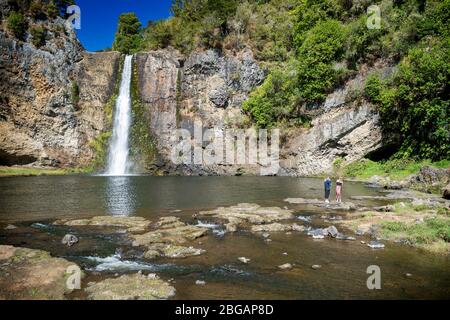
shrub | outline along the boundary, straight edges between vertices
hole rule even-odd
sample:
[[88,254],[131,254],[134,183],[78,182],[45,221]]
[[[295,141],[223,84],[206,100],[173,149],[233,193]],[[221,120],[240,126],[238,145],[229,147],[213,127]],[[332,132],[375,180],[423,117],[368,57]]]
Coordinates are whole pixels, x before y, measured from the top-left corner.
[[77,108],[80,100],[80,92],[78,84],[76,81],[72,81],[71,86],[71,100],[73,105]]
[[35,26],[37,27],[33,27],[30,29],[30,33],[32,36],[32,43],[38,48],[44,45],[45,45],[47,32],[45,28],[42,26]]
[[47,18],[46,11],[47,8],[46,8],[45,4],[40,1],[34,1],[30,3],[29,11],[30,15],[35,19],[38,19],[43,20]]
[[448,63],[450,56],[450,52],[445,44],[436,39],[432,39],[427,42],[423,42],[419,47],[411,49],[400,64],[397,72],[384,88],[376,78],[369,78],[365,90],[370,99],[378,105],[381,113],[383,126],[386,134],[394,137],[400,147],[397,157],[408,157],[413,156],[435,160],[450,158],[450,134],[448,128],[448,113],[450,105],[448,98],[450,71]]
[[369,101],[376,103],[380,102],[380,94],[383,88],[383,84],[381,80],[377,74],[372,73],[367,77],[364,90],[365,96]]
[[47,7],[47,15],[49,18],[54,19],[58,16],[59,12],[59,10],[56,4],[53,1],[49,3]]
[[299,98],[303,103],[313,104],[322,102],[325,98],[327,93],[334,85],[337,73],[332,67],[332,62],[338,60],[342,57],[345,37],[345,28],[341,23],[335,20],[327,20],[318,24],[306,33],[304,41],[298,50],[298,58],[299,62],[298,75]]
[[15,37],[20,40],[24,40],[27,28],[27,23],[22,13],[14,12],[12,12],[9,16],[7,20],[7,25],[8,29],[12,32]]
[[277,69],[271,72],[265,80],[263,84],[252,93],[247,101],[245,101],[242,108],[249,113],[259,127],[265,128],[274,126],[275,123],[295,117],[295,103],[294,98],[296,75],[294,74],[289,75]]

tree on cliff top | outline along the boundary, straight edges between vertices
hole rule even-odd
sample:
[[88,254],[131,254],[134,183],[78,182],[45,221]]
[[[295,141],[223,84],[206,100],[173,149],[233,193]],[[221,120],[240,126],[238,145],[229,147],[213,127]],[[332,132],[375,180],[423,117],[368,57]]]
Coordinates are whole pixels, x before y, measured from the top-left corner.
[[136,17],[135,13],[125,13],[120,16],[119,20],[118,27],[113,45],[113,50],[115,50],[125,54],[129,54],[134,52],[138,50],[140,43],[141,38],[139,32],[140,32],[141,24],[137,17]]

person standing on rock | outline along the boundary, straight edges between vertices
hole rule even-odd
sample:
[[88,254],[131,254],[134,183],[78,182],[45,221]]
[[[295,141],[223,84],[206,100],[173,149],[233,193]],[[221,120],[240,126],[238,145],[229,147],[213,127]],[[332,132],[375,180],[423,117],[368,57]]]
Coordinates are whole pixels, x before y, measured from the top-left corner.
[[339,177],[336,182],[336,201],[337,203],[341,203],[342,201],[342,194],[343,182],[343,178],[341,177]]
[[325,202],[328,203],[329,203],[329,199],[330,195],[332,182],[330,178],[331,177],[327,177],[324,181],[325,197]]

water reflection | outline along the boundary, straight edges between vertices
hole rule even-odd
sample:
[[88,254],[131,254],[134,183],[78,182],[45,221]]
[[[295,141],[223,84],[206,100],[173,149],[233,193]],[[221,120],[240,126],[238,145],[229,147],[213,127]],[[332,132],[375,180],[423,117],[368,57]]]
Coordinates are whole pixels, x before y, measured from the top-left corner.
[[129,216],[135,214],[136,204],[136,200],[135,187],[131,180],[131,176],[111,176],[107,178],[106,194],[104,198],[105,200],[105,206],[108,213],[112,215],[121,216]]

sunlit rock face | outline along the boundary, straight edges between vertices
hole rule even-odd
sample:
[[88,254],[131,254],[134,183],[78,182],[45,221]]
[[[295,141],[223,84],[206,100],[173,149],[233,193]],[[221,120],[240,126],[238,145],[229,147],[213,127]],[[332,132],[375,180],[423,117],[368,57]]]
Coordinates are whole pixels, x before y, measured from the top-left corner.
[[172,163],[171,157],[175,142],[173,138],[177,128],[182,128],[193,132],[193,126],[196,121],[201,123],[205,129],[234,127],[244,119],[241,109],[242,102],[246,100],[252,89],[261,84],[264,79],[264,73],[255,60],[250,50],[244,50],[235,55],[210,50],[195,52],[187,56],[181,55],[178,51],[171,49],[138,53],[136,59],[138,78],[138,87],[141,101],[146,105],[150,130],[155,140],[159,155],[154,164],[166,173],[180,173],[189,175],[206,174],[235,174],[241,166],[232,166],[226,167],[215,165],[206,166],[200,165],[177,166]]
[[[86,53],[78,41],[72,29],[66,27],[63,19],[58,18],[53,21],[43,22],[48,30],[46,44],[38,48],[31,43],[31,38],[28,34],[25,42],[16,40],[5,30],[0,30],[0,165],[22,165],[29,164],[62,167],[87,165],[95,155],[89,144],[101,133],[106,130],[108,125],[104,110],[104,106],[113,93],[119,66],[120,55],[116,53]],[[79,87],[78,103],[74,103],[72,91],[75,82]]]
[[329,94],[323,104],[319,105],[314,115],[310,128],[294,129],[289,132],[281,149],[281,166],[280,175],[293,175],[306,176],[334,172],[336,160],[340,159],[342,164],[349,163],[359,160],[369,154],[381,149],[386,138],[383,134],[379,114],[373,106],[363,99],[358,99],[357,92],[362,92],[367,75],[375,71],[384,77],[392,73],[394,68],[381,62],[370,68],[362,68],[356,76]]
[[[194,133],[194,123],[200,122],[205,130],[212,128],[241,128],[245,120],[241,107],[251,91],[264,81],[264,74],[248,49],[232,55],[226,52],[221,53],[215,50],[197,51],[185,57],[173,49],[137,54],[137,65],[140,95],[148,111],[150,127],[157,144],[159,155],[155,165],[167,173],[179,173],[189,175],[201,175],[260,174],[258,165],[191,165],[177,166],[172,163],[170,158],[175,142],[173,138],[176,128],[182,128]],[[313,110],[311,128],[297,128],[283,129],[280,150],[280,166],[279,175],[313,175],[333,171],[333,163],[340,158],[345,162],[353,162],[382,147],[382,133],[377,112],[369,103],[354,99],[355,92],[362,90],[365,79],[370,70],[364,70],[328,95],[327,99]],[[392,68],[382,65],[374,67],[380,72],[390,73]]]
[[366,104],[354,105],[340,107],[327,112],[313,120],[312,128],[297,136],[293,136],[286,145],[283,151],[286,155],[281,165],[285,174],[306,176],[329,172],[333,171],[334,162],[338,159],[341,158],[348,162],[352,162],[360,159],[370,152],[377,150],[382,146],[382,132],[379,123],[379,116],[370,105]]
[[[48,23],[48,39],[43,47],[37,48],[32,44],[29,35],[26,42],[16,40],[0,27],[0,165],[24,165],[28,164],[61,167],[87,166],[96,156],[93,143],[100,134],[111,131],[111,115],[107,113],[105,107],[116,91],[120,76],[121,55],[116,52],[92,53],[85,52],[72,30],[66,28],[61,18]],[[142,170],[164,174],[203,175],[225,175],[260,174],[260,164],[173,164],[172,154],[176,143],[174,138],[177,128],[187,129],[193,134],[195,123],[201,123],[204,130],[213,128],[217,130],[247,128],[251,123],[240,108],[253,89],[262,84],[266,75],[249,49],[233,52],[212,50],[196,51],[186,56],[173,49],[155,51],[138,53],[135,57],[134,79],[138,95],[146,110],[144,121],[156,147],[156,153],[153,162],[144,164]],[[304,175],[319,174],[332,171],[334,162],[341,157],[345,163],[355,161],[382,147],[383,138],[377,112],[367,102],[354,99],[354,93],[361,89],[369,70],[361,72],[330,94],[322,105],[315,106],[311,128],[291,128],[282,130],[280,142],[280,166],[279,175]],[[79,96],[76,103],[73,98],[73,83],[78,85]],[[384,66],[374,66],[382,72],[390,74],[392,68]]]

